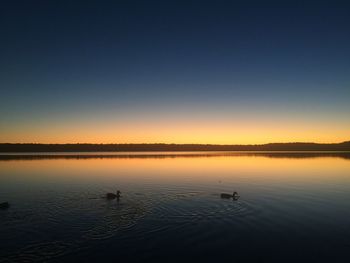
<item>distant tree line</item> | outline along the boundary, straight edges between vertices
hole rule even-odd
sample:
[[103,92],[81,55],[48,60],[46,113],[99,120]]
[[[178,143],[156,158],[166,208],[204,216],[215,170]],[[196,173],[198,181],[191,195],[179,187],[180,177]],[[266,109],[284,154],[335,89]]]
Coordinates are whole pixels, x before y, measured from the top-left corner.
[[18,143],[0,143],[0,152],[130,152],[145,152],[150,151],[154,152],[173,151],[350,151],[350,141],[332,144],[308,143],[273,143],[257,145],[225,145],[203,144],[161,144],[163,143],[155,144],[79,144],[47,144],[25,143],[22,144]]

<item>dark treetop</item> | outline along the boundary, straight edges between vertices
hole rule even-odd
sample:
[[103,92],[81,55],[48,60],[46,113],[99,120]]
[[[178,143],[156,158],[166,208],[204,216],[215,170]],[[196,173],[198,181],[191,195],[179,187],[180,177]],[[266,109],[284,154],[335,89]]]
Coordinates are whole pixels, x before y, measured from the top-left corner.
[[164,144],[160,143],[156,144],[39,144],[29,143],[25,144],[5,143],[0,144],[0,152],[116,152],[139,151],[350,151],[350,141],[331,144],[309,143],[302,143],[298,142],[294,143],[273,143],[257,145],[224,145],[202,144]]

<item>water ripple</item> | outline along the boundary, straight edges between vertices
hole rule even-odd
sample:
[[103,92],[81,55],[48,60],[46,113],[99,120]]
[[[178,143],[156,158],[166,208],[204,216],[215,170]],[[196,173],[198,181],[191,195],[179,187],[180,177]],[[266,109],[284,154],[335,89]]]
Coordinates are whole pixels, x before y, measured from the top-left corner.
[[62,256],[71,252],[78,247],[72,244],[64,242],[58,241],[56,242],[48,242],[36,244],[31,245],[19,250],[16,254],[3,258],[0,262],[4,263],[7,262],[44,262],[48,260]]
[[92,239],[99,239],[97,240],[107,239],[113,237],[119,230],[123,229],[127,229],[133,227],[137,222],[141,218],[145,215],[147,211],[147,207],[141,202],[126,201],[125,203],[116,203],[103,208],[106,209],[104,214],[99,218],[97,220],[93,227],[87,230],[82,236],[83,239],[91,240]]

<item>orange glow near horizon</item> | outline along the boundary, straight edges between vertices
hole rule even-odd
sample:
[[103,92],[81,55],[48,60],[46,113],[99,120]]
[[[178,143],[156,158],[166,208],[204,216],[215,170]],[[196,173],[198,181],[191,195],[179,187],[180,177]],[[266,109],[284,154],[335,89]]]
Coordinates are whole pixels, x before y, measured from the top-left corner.
[[171,143],[188,144],[192,143],[199,144],[261,144],[275,142],[305,142],[336,143],[350,140],[350,125],[331,125],[318,122],[312,123],[281,123],[261,121],[253,124],[248,122],[226,123],[218,121],[210,122],[201,121],[197,122],[183,121],[185,122],[172,122],[171,124],[163,122],[124,123],[108,124],[81,122],[47,124],[33,125],[26,125],[4,129],[0,135],[0,142],[23,143]]

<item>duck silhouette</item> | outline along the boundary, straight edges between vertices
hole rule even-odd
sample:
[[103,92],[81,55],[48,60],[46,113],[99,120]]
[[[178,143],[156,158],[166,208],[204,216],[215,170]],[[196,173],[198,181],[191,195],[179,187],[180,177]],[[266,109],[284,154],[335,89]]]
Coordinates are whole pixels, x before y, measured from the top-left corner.
[[117,194],[111,193],[107,193],[106,195],[106,199],[110,200],[115,199],[117,198],[118,200],[121,196],[121,191],[117,190],[116,193]]
[[220,197],[224,199],[228,199],[232,198],[234,200],[238,200],[239,196],[240,197],[236,191],[234,191],[232,195],[230,194],[225,193],[221,193]]
[[10,206],[8,202],[2,202],[4,203],[0,203],[0,208],[1,210],[5,210],[9,208],[9,206]]

